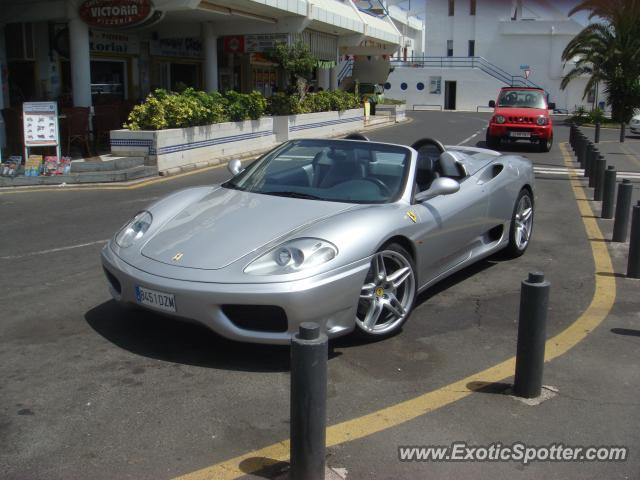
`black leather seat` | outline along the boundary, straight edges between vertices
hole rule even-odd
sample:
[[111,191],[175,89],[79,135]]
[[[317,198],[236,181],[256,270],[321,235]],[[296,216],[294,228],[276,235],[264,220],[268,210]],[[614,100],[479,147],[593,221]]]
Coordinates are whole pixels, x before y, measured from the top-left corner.
[[420,155],[417,162],[416,181],[418,187],[418,191],[424,191],[428,189],[435,178],[440,177],[436,169],[436,161],[432,158],[426,155]]
[[324,188],[329,188],[339,183],[355,179],[363,178],[366,173],[364,166],[354,154],[347,155],[345,152],[337,151],[327,154],[332,161],[331,166],[324,177],[320,182],[319,187]]

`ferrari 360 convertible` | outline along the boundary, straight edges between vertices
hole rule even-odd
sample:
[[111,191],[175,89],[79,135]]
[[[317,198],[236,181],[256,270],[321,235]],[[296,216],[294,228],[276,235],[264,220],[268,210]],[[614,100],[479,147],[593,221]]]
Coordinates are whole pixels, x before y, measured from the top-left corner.
[[223,184],[194,187],[174,192],[133,216],[102,250],[102,262],[112,296],[120,302],[202,324],[226,338],[243,341],[286,345],[302,321],[316,321],[331,338],[353,332],[374,339],[396,334],[409,317],[419,292],[457,271],[500,250],[513,257],[523,254],[530,242],[534,216],[534,176],[531,162],[526,158],[473,147],[447,147],[428,137],[408,146],[369,141],[359,134],[354,139],[307,139],[284,142],[243,169],[237,159],[228,164],[233,176]]

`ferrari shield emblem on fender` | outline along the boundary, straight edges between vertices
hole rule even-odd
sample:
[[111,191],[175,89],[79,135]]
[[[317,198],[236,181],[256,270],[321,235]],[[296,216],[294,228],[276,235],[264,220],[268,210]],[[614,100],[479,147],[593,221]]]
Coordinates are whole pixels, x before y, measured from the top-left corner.
[[172,257],[172,259],[175,263],[176,262],[180,261],[183,256],[183,254],[182,252],[178,252],[177,254]]
[[415,213],[413,211],[409,210],[406,214],[415,224],[417,221],[417,217]]

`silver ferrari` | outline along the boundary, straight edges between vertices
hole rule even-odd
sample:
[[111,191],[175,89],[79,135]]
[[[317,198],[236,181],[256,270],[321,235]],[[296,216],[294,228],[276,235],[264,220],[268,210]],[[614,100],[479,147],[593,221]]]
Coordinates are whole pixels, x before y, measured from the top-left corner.
[[531,239],[534,215],[534,176],[531,162],[526,158],[473,147],[445,147],[436,140],[425,138],[409,146],[368,141],[365,136],[357,139],[310,139],[285,142],[243,169],[237,160],[228,164],[233,176],[223,184],[184,189],[167,196],[135,215],[102,250],[102,262],[112,296],[120,302],[203,324],[224,337],[240,341],[287,344],[302,321],[317,321],[331,338],[354,331],[367,338],[380,338],[396,333],[408,319],[420,291],[478,260],[503,249],[510,256],[523,255]]

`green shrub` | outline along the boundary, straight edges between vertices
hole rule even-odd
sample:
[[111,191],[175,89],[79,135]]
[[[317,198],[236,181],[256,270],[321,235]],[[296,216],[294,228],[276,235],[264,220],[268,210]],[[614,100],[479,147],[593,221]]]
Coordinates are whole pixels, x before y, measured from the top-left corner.
[[588,122],[594,124],[597,122],[604,122],[605,120],[604,112],[599,108],[595,108],[593,111],[588,114],[588,118],[589,118]]
[[230,90],[225,93],[225,97],[227,101],[227,112],[231,121],[241,121],[249,119],[257,120],[266,112],[267,102],[260,92],[254,91],[249,94],[244,94]]
[[154,97],[153,95],[149,95],[144,103],[135,106],[129,114],[127,122],[122,126],[131,130],[156,130],[168,128],[168,124],[165,117],[164,102],[158,98]]
[[356,108],[360,106],[360,101],[359,97],[355,94],[346,92],[341,90],[331,92],[331,110],[338,111],[343,111],[349,109]]
[[277,116],[298,114],[303,113],[300,98],[296,95],[288,95],[282,92],[278,92],[272,96],[269,100],[268,110],[271,115]]
[[302,102],[301,107],[304,112],[323,112],[332,110],[332,97],[334,92],[319,92],[307,94]]

